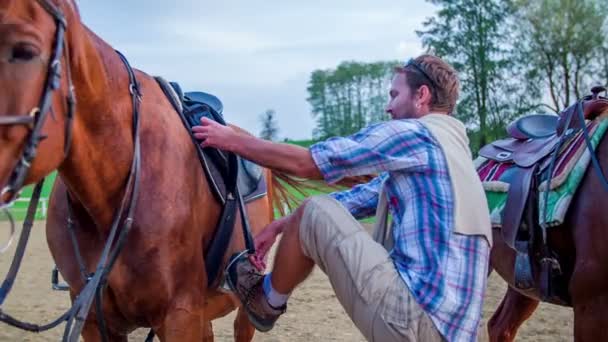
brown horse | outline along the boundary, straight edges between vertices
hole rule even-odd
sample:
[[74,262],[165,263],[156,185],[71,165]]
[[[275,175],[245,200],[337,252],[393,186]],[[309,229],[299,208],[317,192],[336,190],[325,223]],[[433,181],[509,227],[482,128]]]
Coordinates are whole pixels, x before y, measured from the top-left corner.
[[[0,205],[10,199],[22,184],[13,177],[17,169],[26,170],[24,184],[35,183],[55,169],[59,174],[51,198],[47,229],[48,244],[59,270],[69,285],[72,300],[84,286],[66,227],[67,193],[71,199],[76,236],[88,272],[93,272],[109,233],[115,211],[122,197],[129,191],[126,186],[137,145],[133,136],[134,110],[138,106],[140,159],[139,196],[134,206],[133,223],[125,244],[109,274],[102,306],[110,341],[127,341],[127,335],[137,327],[152,327],[162,341],[200,341],[211,337],[210,320],[232,311],[237,305],[232,297],[206,289],[207,278],[203,256],[213,234],[221,208],[214,197],[198,163],[195,147],[172,106],[153,78],[141,71],[134,71],[142,97],[138,101],[125,65],[114,49],[82,24],[75,3],[70,0],[0,0],[0,117],[0,187],[12,184],[0,197]],[[280,174],[265,170],[270,194],[249,204],[247,209],[254,234],[273,219],[273,203],[280,199],[276,193],[285,191],[274,186]],[[254,331],[243,311],[239,311],[235,324],[237,340],[250,341]],[[100,341],[95,309],[90,311],[81,334],[86,341]],[[237,226],[227,255],[244,248],[243,236]],[[36,137],[35,159],[21,156],[32,154],[27,140]],[[64,52],[56,63],[52,59],[62,47]],[[73,103],[72,88],[77,96]]]
[[[567,281],[564,282],[574,310],[574,341],[608,341],[608,247],[608,235],[606,231],[608,224],[608,215],[605,206],[608,201],[608,192],[602,184],[600,176],[591,165],[586,171],[568,212],[564,222],[561,226],[549,228],[547,232],[547,240],[552,249],[560,256],[561,270]],[[532,315],[542,298],[538,290],[523,291],[515,288],[514,273],[515,252],[505,242],[499,230],[494,230],[494,244],[491,254],[491,265],[509,285],[508,289],[500,305],[488,323],[488,330],[491,341],[514,341],[519,326]],[[603,170],[608,170],[608,139],[603,138],[596,150],[596,155]],[[595,114],[604,117],[608,114],[608,100],[593,101]],[[534,276],[538,285],[538,270],[533,267]],[[586,103],[586,112],[591,103]]]

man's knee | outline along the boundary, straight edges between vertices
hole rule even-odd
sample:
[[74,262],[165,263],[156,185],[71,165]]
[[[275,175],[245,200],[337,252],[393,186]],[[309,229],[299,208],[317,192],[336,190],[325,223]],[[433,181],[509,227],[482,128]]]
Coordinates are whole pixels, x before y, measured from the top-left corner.
[[301,212],[299,227],[299,235],[302,248],[305,254],[314,259],[313,255],[327,248],[329,243],[337,243],[344,237],[362,229],[357,221],[341,203],[329,196],[323,195],[309,198],[300,208]]
[[343,221],[344,217],[352,221],[356,221],[345,207],[340,202],[328,195],[319,195],[308,198],[300,207],[301,211],[300,220],[301,223],[307,223],[311,226],[319,226],[318,222],[339,221]]

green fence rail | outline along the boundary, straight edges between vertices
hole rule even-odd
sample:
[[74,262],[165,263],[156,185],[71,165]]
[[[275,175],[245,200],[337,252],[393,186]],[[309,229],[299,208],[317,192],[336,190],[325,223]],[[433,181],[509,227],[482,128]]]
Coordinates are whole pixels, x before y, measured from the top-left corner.
[[[24,188],[21,195],[9,209],[9,211],[15,220],[20,221],[24,220],[31,197],[34,186],[32,185]],[[36,213],[36,219],[41,220],[45,220],[48,206],[48,199],[56,176],[55,172],[48,176],[42,189],[41,196]],[[0,215],[0,221],[8,219],[4,215]]]

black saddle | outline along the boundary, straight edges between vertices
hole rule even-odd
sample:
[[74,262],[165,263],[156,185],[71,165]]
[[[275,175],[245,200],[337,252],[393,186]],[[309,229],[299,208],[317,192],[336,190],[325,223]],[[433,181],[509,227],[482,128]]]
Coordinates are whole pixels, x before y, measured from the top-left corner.
[[[182,105],[182,111],[188,123],[188,128],[190,131],[193,126],[200,125],[201,118],[205,117],[221,124],[226,125],[223,115],[223,105],[220,99],[213,95],[205,92],[197,91],[182,93],[180,86],[176,83],[170,82],[171,86],[177,94],[181,101]],[[251,201],[266,194],[267,187],[265,182],[262,178],[262,170],[260,166],[242,158],[238,158],[238,162],[237,183],[239,191],[246,203]],[[215,191],[214,192],[217,198],[221,203],[225,203],[226,193],[226,179],[229,175],[227,156],[226,152],[211,148],[204,148],[203,152],[212,163],[208,166],[209,170],[207,175]]]
[[159,77],[155,78],[165,94],[178,113],[184,125],[191,137],[196,147],[202,167],[216,199],[222,206],[222,211],[214,234],[209,245],[205,247],[205,265],[208,277],[207,286],[212,288],[219,284],[218,280],[225,255],[229,245],[235,224],[237,209],[240,213],[246,247],[251,254],[255,251],[246,213],[245,203],[265,195],[268,190],[260,167],[231,153],[211,148],[201,148],[191,132],[192,127],[200,124],[201,117],[206,117],[226,126],[222,113],[224,108],[222,103],[216,96],[203,92],[183,92],[177,83],[170,83]]

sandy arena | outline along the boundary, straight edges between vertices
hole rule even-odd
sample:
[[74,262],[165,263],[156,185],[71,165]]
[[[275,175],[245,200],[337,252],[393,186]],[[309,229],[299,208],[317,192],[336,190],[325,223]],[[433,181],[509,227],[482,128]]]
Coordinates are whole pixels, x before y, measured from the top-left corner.
[[[362,336],[351,322],[342,309],[333,292],[325,275],[318,269],[291,298],[287,313],[278,322],[274,330],[267,334],[257,333],[253,341],[364,341]],[[46,244],[43,222],[36,222],[21,272],[18,277],[13,290],[3,308],[7,312],[19,318],[38,323],[43,323],[55,318],[68,308],[69,300],[66,292],[51,291],[50,276],[53,263]],[[518,333],[517,341],[572,341],[573,316],[571,310],[553,305],[541,304],[532,318],[525,323]],[[63,331],[63,325],[51,331],[40,334],[23,332],[6,325],[0,325],[0,341],[60,341]],[[498,305],[506,289],[505,283],[494,273],[490,279],[488,291],[484,307],[484,325]],[[216,341],[232,341],[232,326],[233,314],[214,322]],[[14,244],[10,251],[0,256],[0,273],[3,279],[14,251]],[[139,329],[130,336],[130,341],[143,341],[148,330]],[[4,243],[7,229],[5,224],[0,224],[1,239]],[[480,341],[488,340],[483,328]]]

